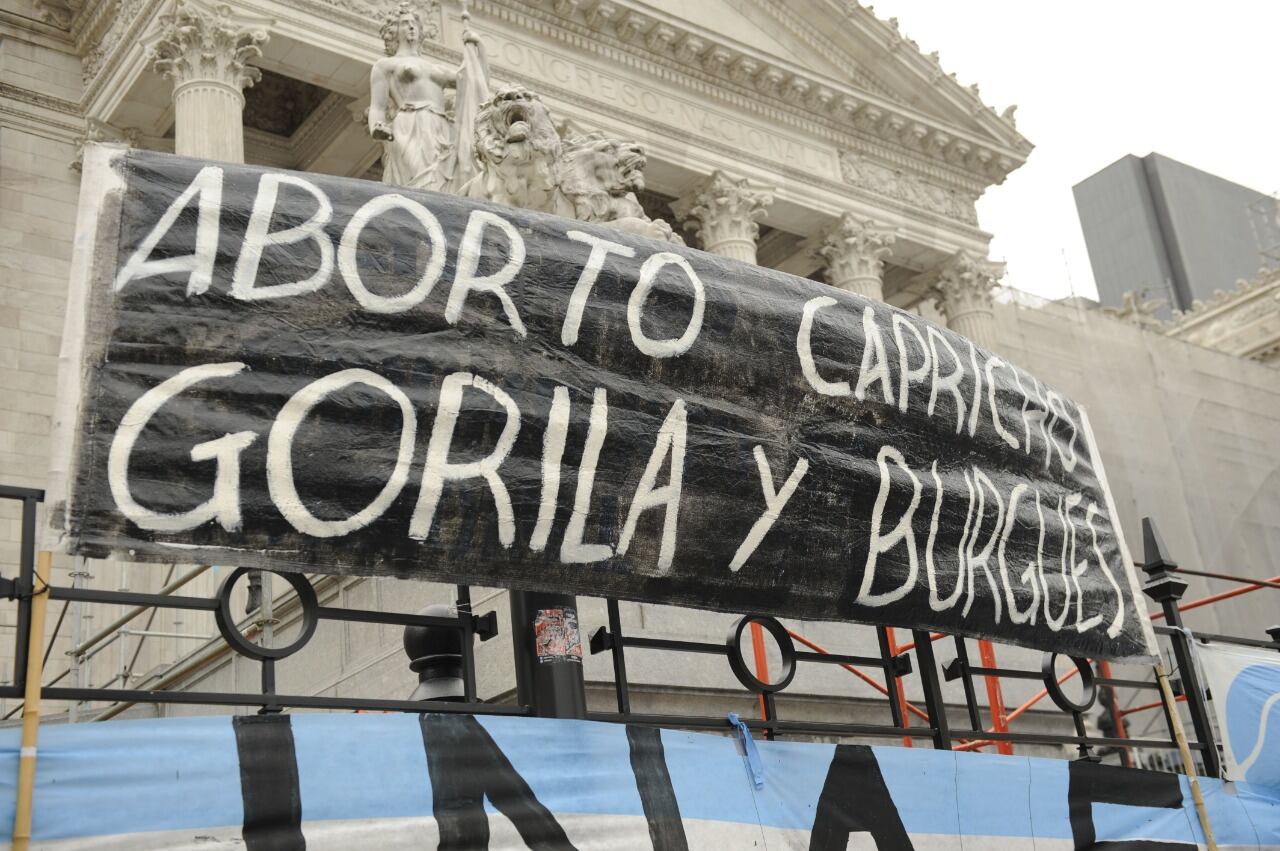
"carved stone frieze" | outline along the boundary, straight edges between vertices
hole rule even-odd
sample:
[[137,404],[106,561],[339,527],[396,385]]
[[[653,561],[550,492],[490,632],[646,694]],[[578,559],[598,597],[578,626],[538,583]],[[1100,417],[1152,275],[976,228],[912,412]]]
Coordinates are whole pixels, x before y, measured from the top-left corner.
[[[314,0],[316,2],[342,10],[363,18],[378,20],[383,18],[398,5],[399,0]],[[422,35],[424,39],[438,40],[440,33],[440,0],[416,0],[414,7],[422,19]]]
[[219,83],[238,92],[260,80],[261,72],[247,63],[261,55],[261,47],[268,37],[266,29],[255,26],[245,27],[234,17],[232,8],[224,3],[208,7],[185,0],[181,0],[174,11],[159,17],[160,32],[148,58],[151,69],[173,80],[178,85],[198,80]]
[[63,30],[70,30],[74,19],[84,6],[84,0],[35,0],[35,6],[44,22]]
[[85,50],[81,64],[82,80],[87,84],[97,76],[104,66],[108,58],[121,42],[148,0],[103,0],[104,5],[114,7],[109,17],[109,23],[98,39]]
[[909,205],[973,225],[977,224],[975,205],[978,196],[941,187],[898,169],[882,165],[853,152],[846,151],[840,154],[841,177],[845,182],[879,195],[901,201]]
[[1267,365],[1280,367],[1280,269],[1263,269],[1255,280],[1240,282],[1229,292],[1218,291],[1209,301],[1197,301],[1189,311],[1175,314],[1174,319],[1164,326],[1164,334],[1233,355],[1258,361]]

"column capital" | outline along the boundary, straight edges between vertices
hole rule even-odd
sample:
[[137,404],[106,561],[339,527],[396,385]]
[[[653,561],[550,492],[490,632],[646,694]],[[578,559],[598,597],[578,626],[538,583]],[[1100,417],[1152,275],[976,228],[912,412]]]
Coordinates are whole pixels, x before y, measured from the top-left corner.
[[242,97],[243,89],[260,80],[261,72],[247,62],[261,55],[261,47],[269,38],[268,27],[274,22],[270,19],[236,13],[225,3],[211,4],[194,0],[179,0],[174,10],[158,17],[159,29],[154,36],[147,58],[150,69],[174,81],[175,91],[188,84],[197,82],[224,86]]
[[861,219],[850,213],[844,213],[836,223],[823,234],[817,252],[827,263],[826,280],[830,285],[872,298],[883,300],[882,278],[884,257],[889,254],[896,237],[892,230],[879,226],[871,219]]
[[972,313],[991,313],[993,308],[993,290],[1004,271],[1004,264],[991,261],[963,250],[955,253],[938,267],[938,279],[934,287],[933,294],[950,325],[965,315]]
[[671,206],[686,229],[697,233],[706,251],[755,262],[755,243],[759,230],[758,219],[762,217],[773,200],[772,191],[766,188],[751,185],[747,179],[734,178],[717,169],[712,174],[695,185]]

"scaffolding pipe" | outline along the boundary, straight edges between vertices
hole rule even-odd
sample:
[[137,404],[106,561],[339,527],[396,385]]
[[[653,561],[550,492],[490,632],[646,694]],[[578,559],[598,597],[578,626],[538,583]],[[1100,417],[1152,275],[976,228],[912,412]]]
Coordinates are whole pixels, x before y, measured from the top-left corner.
[[[84,603],[78,600],[73,603],[72,614],[72,642],[73,648],[69,653],[70,658],[69,671],[73,688],[82,688],[85,684],[82,680],[82,667],[85,661],[82,651],[78,650],[84,636]],[[84,569],[84,558],[76,558],[74,570],[70,573],[73,589],[83,589],[83,579],[89,575]],[[78,723],[81,701],[74,701],[69,708],[69,723]]]
[[31,594],[27,670],[15,813],[12,837],[13,851],[28,851],[31,837],[33,796],[34,792],[43,667],[42,645],[44,638],[45,620],[52,567],[52,552],[42,551],[37,554],[35,580],[39,587],[33,587]]
[[[770,683],[763,626],[757,621],[751,621],[750,630],[757,679],[764,683]],[[762,691],[758,696],[759,709],[761,720],[768,721],[767,703],[765,695]]]
[[[131,609],[72,650],[72,654],[82,654],[108,638],[115,632],[142,614],[155,608],[140,605]],[[190,572],[167,584],[158,591],[157,595],[166,596],[171,594],[205,572],[210,569],[211,565],[201,565],[196,567]]]
[[[856,667],[846,663],[837,663],[843,668],[858,677],[878,691],[887,697],[890,693],[886,687]],[[830,655],[830,651],[793,630],[786,630],[789,636],[812,650],[825,655]],[[911,703],[903,702],[904,709],[920,718],[926,722],[930,722],[929,715]]]
[[[1008,720],[999,676],[989,674],[984,677],[992,723],[993,731],[999,733],[1008,733]],[[994,670],[998,668],[994,645],[989,640],[978,640],[980,656],[983,667]],[[1014,753],[1012,741],[1000,740],[997,744],[997,751],[1003,755],[1010,756]]]
[[[1249,580],[1250,585],[1213,595],[1186,603],[1177,607],[1178,612],[1184,612],[1232,598],[1280,583],[1280,575],[1264,581]],[[1162,611],[1150,615],[1151,620],[1162,620],[1165,616]]]

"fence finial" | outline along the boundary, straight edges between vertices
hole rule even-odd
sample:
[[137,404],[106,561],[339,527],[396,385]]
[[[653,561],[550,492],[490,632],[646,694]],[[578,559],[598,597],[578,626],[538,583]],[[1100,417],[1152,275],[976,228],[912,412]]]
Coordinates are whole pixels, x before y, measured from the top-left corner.
[[1144,557],[1143,570],[1150,574],[1158,571],[1169,570],[1177,570],[1178,566],[1177,561],[1167,555],[1167,548],[1152,517],[1144,517],[1142,523],[1143,527]]

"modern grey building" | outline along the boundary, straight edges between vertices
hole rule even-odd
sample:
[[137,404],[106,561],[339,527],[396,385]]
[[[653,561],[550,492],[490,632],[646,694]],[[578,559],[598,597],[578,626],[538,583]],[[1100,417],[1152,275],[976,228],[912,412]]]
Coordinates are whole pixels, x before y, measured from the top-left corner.
[[1216,290],[1229,290],[1238,279],[1252,280],[1280,242],[1280,230],[1273,198],[1153,152],[1142,158],[1127,155],[1072,188],[1101,302],[1105,306],[1120,306],[1127,291],[1137,291],[1148,299],[1166,299],[1167,303],[1157,314],[1168,318],[1171,309],[1188,310],[1195,299],[1208,300]]

